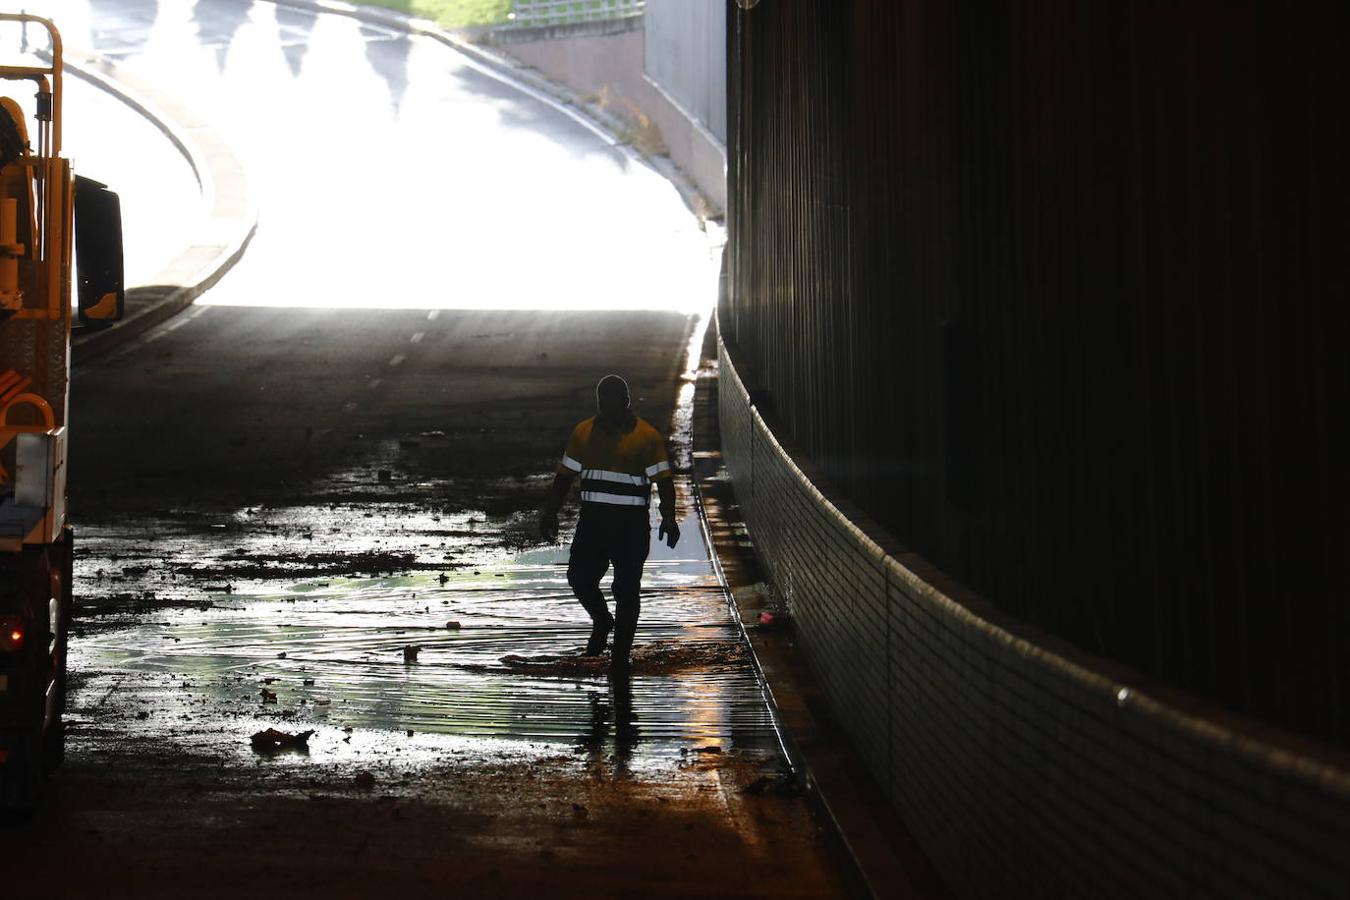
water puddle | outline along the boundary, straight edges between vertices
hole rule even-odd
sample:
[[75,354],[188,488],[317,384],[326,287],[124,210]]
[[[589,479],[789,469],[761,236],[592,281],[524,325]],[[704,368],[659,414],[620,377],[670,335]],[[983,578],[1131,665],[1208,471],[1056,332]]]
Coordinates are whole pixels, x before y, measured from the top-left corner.
[[590,624],[565,583],[566,548],[558,546],[511,554],[496,541],[504,520],[479,513],[441,515],[406,507],[332,507],[243,510],[220,516],[172,515],[139,522],[143,539],[114,526],[84,528],[76,589],[84,599],[71,649],[73,742],[83,733],[92,745],[130,734],[239,758],[252,758],[249,736],[262,730],[314,731],[306,752],[273,755],[336,762],[385,753],[410,762],[505,745],[571,750],[607,746],[630,762],[677,759],[702,747],[772,753],[776,741],[753,671],[709,561],[696,517],[687,517],[678,549],[653,546],[644,581],[643,609],[630,679],[616,683],[607,676],[607,659],[581,657]]
[[[669,675],[718,669],[736,670],[748,663],[747,651],[741,643],[722,641],[655,641],[636,647],[631,655],[631,676]],[[604,674],[608,671],[608,659],[604,656],[551,655],[523,656],[512,654],[501,658],[502,670],[541,677],[562,677]],[[481,671],[489,671],[492,667],[474,667]]]

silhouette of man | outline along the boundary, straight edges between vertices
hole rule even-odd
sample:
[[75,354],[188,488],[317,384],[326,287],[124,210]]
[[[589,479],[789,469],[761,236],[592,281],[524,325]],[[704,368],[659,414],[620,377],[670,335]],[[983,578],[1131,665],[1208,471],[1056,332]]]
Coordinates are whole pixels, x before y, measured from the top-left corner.
[[[632,412],[628,384],[617,375],[606,375],[596,387],[597,415],[578,424],[571,434],[540,520],[540,534],[548,540],[557,539],[558,512],[568,496],[574,477],[581,475],[580,514],[570,554],[567,580],[579,602],[591,617],[592,629],[585,655],[601,655],[612,630],[611,671],[626,672],[640,609],[640,583],[650,541],[649,507],[652,481],[657,485],[661,518],[658,534],[673,549],[680,537],[675,518],[675,490],[664,441],[655,428]],[[599,583],[612,563],[614,570],[612,588],[616,612],[611,616]]]

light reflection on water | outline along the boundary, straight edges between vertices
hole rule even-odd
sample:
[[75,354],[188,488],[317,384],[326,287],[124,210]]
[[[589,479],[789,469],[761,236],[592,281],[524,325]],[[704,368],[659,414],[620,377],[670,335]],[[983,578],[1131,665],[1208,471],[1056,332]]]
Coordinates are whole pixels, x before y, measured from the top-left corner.
[[[657,642],[657,674],[637,672],[628,703],[597,672],[551,675],[505,668],[502,657],[574,654],[584,643],[588,623],[564,583],[565,549],[544,549],[513,557],[492,550],[491,527],[482,516],[439,517],[423,511],[373,505],[365,511],[325,507],[239,510],[224,516],[186,512],[102,527],[81,525],[77,592],[90,616],[71,645],[73,742],[131,732],[201,747],[247,754],[247,734],[266,727],[316,729],[312,755],[341,760],[375,746],[403,756],[491,742],[494,747],[629,745],[639,758],[675,754],[699,745],[771,747],[773,734],[749,665],[728,651],[738,640],[692,516],[683,523],[684,544],[675,552],[653,545],[638,650]],[[391,308],[682,310],[708,315],[718,267],[712,246],[667,180],[555,111],[544,110],[486,78],[463,59],[421,39],[403,45],[404,92],[398,97],[354,60],[382,58],[391,48],[366,40],[356,22],[319,16],[302,60],[288,54],[274,6],[255,3],[223,47],[202,47],[194,6],[162,3],[151,28],[117,36],[126,48],[98,47],[148,74],[169,73],[198,113],[235,144],[259,196],[266,198],[266,217],[245,261],[203,300],[203,304]],[[474,178],[422,179],[415,190],[349,191],[347,215],[315,217],[351,177],[351,159],[332,150],[331,130],[312,123],[351,120],[399,153],[401,171],[463,171]],[[285,569],[284,556],[367,554],[408,554],[423,568],[400,576],[352,577],[297,571],[289,580],[230,575],[231,555]],[[37,3],[60,12],[67,34],[98,36],[88,2]],[[362,229],[361,253],[335,265],[331,248],[350,244],[353,222],[413,222],[419,227]],[[706,648],[707,665],[663,666],[679,647]],[[306,166],[274,165],[278,140]],[[196,567],[219,568],[219,579],[180,571]],[[413,665],[402,660],[409,643],[424,647]],[[263,688],[276,692],[276,705],[261,703]]]
[[[572,662],[586,640],[590,624],[565,583],[566,548],[548,547],[463,566],[373,577],[323,576],[295,580],[227,579],[231,592],[205,593],[200,581],[179,591],[211,602],[208,608],[181,605],[143,611],[110,628],[91,630],[71,642],[71,670],[82,674],[71,702],[77,721],[100,731],[106,725],[192,745],[249,754],[247,735],[264,727],[316,731],[310,754],[328,760],[354,759],[361,747],[379,745],[412,761],[479,739],[595,751],[598,746],[640,759],[668,759],[703,745],[764,751],[774,747],[771,723],[692,514],[682,522],[683,540],[675,551],[654,544],[644,580],[643,606],[630,695],[609,682],[600,666]],[[323,525],[341,510],[277,510],[280,523],[244,535],[180,534],[174,542],[176,559],[208,565],[225,555],[270,554],[293,542],[286,529],[303,522],[316,534],[300,550],[327,553],[335,548],[322,539]],[[435,563],[445,557],[443,541],[427,548],[414,521],[401,541],[384,534],[381,547],[411,549],[417,562]],[[95,555],[81,563],[84,587],[97,586],[87,569],[97,564],[137,571],[139,559],[98,560],[98,548],[110,538],[94,529],[84,539]],[[344,547],[361,543],[349,528],[334,536]],[[269,514],[259,509],[243,517],[255,523]],[[419,648],[414,661],[404,659],[407,647]],[[263,690],[275,694],[275,702],[263,703]]]

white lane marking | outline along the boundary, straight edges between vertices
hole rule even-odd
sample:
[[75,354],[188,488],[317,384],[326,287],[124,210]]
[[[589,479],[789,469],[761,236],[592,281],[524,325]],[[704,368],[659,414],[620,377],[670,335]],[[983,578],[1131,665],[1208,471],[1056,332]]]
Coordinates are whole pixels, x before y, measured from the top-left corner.
[[172,320],[156,328],[153,332],[142,339],[142,343],[151,343],[182,327],[206,312],[208,308],[203,306],[197,306],[190,312],[181,313]]
[[410,337],[410,342],[415,344],[421,342],[424,337],[424,332],[416,332]]
[[374,390],[380,385],[382,380],[377,377],[371,379],[368,384],[368,389]]
[[427,318],[429,321],[433,321],[437,319],[440,314],[440,310],[432,309],[428,314]]
[[402,364],[406,357],[402,354],[396,354],[390,359],[388,364],[391,368],[396,367]]
[[185,310],[164,323],[154,327],[145,334],[128,341],[120,347],[113,350],[107,358],[108,361],[120,360],[134,353],[146,344],[151,343],[169,333],[174,331],[208,311],[207,307],[194,305],[190,312]]

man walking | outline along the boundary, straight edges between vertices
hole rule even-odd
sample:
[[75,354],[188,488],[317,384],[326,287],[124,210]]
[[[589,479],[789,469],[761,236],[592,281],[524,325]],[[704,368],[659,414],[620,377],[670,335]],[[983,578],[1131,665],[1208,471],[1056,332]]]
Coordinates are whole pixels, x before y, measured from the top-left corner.
[[[655,428],[632,412],[628,384],[617,375],[607,375],[596,387],[597,415],[578,424],[572,432],[540,520],[541,536],[554,541],[558,530],[557,513],[568,496],[574,476],[581,475],[581,509],[569,559],[568,583],[594,623],[585,654],[600,655],[612,630],[615,634],[611,654],[611,672],[626,672],[640,608],[640,583],[650,541],[649,506],[652,481],[657,484],[661,517],[658,535],[673,549],[680,538],[675,518],[675,490],[664,442]],[[599,583],[611,564],[615,567],[612,588],[616,612],[611,616]]]

